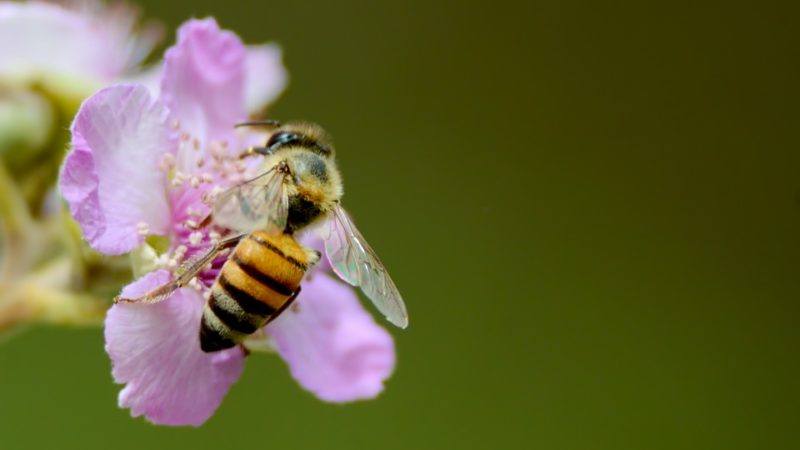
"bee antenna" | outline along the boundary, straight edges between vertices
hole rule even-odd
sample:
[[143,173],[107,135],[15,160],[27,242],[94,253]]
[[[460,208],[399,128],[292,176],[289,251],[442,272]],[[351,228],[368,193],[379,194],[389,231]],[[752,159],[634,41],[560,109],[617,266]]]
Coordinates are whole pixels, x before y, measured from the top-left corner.
[[281,126],[281,122],[276,120],[260,120],[258,121],[249,121],[238,123],[234,126],[235,128],[246,127],[258,127],[256,126],[264,127],[273,128],[271,129],[277,128]]

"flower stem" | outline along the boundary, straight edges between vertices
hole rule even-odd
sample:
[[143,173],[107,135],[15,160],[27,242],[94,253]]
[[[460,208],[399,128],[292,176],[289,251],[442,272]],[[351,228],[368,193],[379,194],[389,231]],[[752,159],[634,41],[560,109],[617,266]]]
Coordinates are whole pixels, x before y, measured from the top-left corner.
[[71,263],[68,257],[62,257],[16,282],[0,282],[0,290],[3,294],[0,298],[0,334],[14,329],[20,325],[34,323],[69,326],[100,326],[109,302],[87,294],[79,294],[69,290],[71,275]]

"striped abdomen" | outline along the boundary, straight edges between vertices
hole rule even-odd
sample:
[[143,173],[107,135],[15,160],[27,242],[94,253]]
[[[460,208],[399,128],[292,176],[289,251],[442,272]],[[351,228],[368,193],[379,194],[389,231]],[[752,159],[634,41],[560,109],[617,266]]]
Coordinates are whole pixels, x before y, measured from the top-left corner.
[[212,352],[233,347],[277,316],[292,303],[308,264],[306,251],[289,234],[272,235],[258,231],[242,239],[224,265],[211,291],[211,295],[204,309],[200,332],[201,349],[206,352]]

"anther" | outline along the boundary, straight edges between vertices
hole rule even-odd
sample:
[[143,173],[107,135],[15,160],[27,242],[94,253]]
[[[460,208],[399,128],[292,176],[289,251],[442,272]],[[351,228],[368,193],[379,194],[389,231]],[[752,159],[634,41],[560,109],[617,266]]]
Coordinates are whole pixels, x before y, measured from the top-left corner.
[[204,233],[197,231],[190,234],[188,239],[190,244],[194,246],[200,244],[203,238],[203,234]]
[[177,259],[182,259],[185,255],[188,250],[188,248],[184,245],[179,245],[174,251],[174,257]]
[[159,164],[159,167],[162,171],[167,172],[172,169],[175,165],[175,157],[171,153],[167,153],[163,155]]
[[149,225],[145,222],[139,222],[137,225],[137,231],[139,235],[145,236],[149,234],[150,233],[150,229]]

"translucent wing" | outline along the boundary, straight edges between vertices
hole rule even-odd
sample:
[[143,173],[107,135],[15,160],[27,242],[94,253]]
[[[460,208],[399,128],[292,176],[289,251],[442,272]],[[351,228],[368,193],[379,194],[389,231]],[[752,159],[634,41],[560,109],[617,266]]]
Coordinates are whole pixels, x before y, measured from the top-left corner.
[[220,194],[213,207],[213,218],[215,223],[226,228],[242,233],[250,233],[257,230],[265,230],[277,233],[285,230],[288,213],[288,197],[284,188],[285,172],[274,168],[259,176],[227,190]]
[[360,287],[378,309],[392,324],[405,329],[408,325],[408,315],[401,296],[383,264],[357,229],[347,214],[341,206],[335,206],[330,223],[330,233],[325,240],[325,248],[328,259],[335,273],[342,279],[351,285]]

